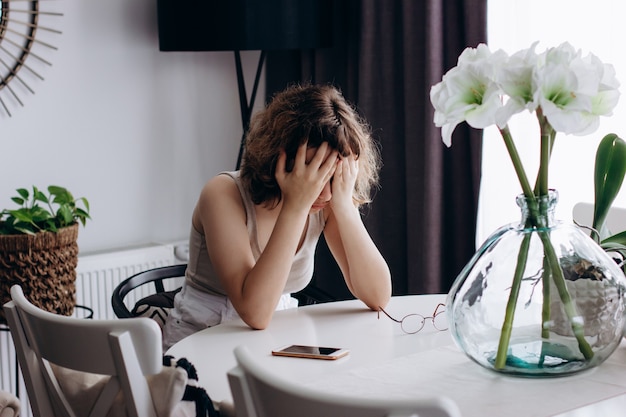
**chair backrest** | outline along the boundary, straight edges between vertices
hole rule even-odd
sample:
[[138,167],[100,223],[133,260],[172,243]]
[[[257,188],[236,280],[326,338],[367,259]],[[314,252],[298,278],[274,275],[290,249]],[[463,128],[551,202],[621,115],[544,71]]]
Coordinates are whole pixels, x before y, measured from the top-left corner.
[[161,331],[153,320],[142,318],[123,320],[88,320],[58,315],[38,308],[26,299],[21,288],[16,285],[11,288],[11,299],[4,307],[33,412],[36,417],[65,416],[72,417],[76,415],[66,395],[61,388],[63,381],[58,379],[53,369],[60,367],[79,372],[107,376],[103,381],[104,388],[99,392],[91,410],[90,416],[105,416],[114,404],[119,391],[123,393],[125,407],[129,416],[137,417],[156,416],[155,410],[145,376],[159,373],[162,369]]
[[336,301],[340,301],[336,297],[318,286],[312,281],[303,289],[297,292],[292,294],[292,297],[296,298],[300,306],[323,303]]
[[[184,277],[187,265],[183,264],[170,266],[156,268],[140,272],[122,281],[114,290],[111,299],[112,306],[115,314],[118,318],[125,318],[136,317],[128,307],[124,301],[128,294],[142,286],[150,284],[154,284],[154,295],[166,294],[164,281],[170,279]],[[146,304],[156,305],[160,304],[159,302],[153,303],[149,300],[146,300]],[[166,315],[169,311],[165,310],[162,312]],[[165,306],[164,310],[172,306]],[[177,282],[177,287],[181,284]]]
[[[611,207],[608,213],[606,221],[607,233],[611,234],[615,234],[626,230],[626,208],[620,207]],[[572,217],[575,222],[584,226],[591,227],[593,220],[594,207],[593,203],[581,202],[575,204],[572,210]]]
[[418,398],[409,400],[361,398],[327,394],[297,386],[281,377],[269,372],[257,363],[246,346],[238,346],[234,352],[238,365],[228,373],[228,377],[237,417],[269,417],[273,416],[290,417],[343,417],[348,416],[371,417],[460,417],[460,411],[453,401],[446,397]]

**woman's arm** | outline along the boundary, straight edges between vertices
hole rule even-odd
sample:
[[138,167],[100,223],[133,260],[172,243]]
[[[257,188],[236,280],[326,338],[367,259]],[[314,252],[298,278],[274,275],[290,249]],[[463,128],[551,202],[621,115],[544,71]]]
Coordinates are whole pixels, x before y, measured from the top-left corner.
[[335,168],[334,163],[337,156],[324,158],[327,153],[318,151],[309,164],[305,162],[306,145],[297,154],[294,169],[290,173],[285,171],[286,157],[284,153],[279,157],[276,176],[283,195],[282,203],[275,209],[280,211],[268,241],[256,263],[251,249],[247,230],[245,210],[236,186],[229,178],[217,178],[208,183],[202,192],[194,216],[198,218],[202,225],[210,258],[230,300],[241,318],[252,328],[263,329],[268,325],[285,286],[311,206],[324,186],[324,178],[330,178]]
[[342,272],[347,285],[352,294],[361,300],[370,308],[375,310],[386,306],[391,296],[391,275],[387,264],[372,240],[362,221],[360,214],[352,199],[352,194],[358,171],[358,162],[350,156],[339,161],[334,176],[332,187],[333,196],[331,201],[330,212],[324,232],[328,245]]
[[201,226],[206,240],[209,256],[222,285],[228,297],[241,318],[252,328],[263,329],[268,324],[285,284],[291,263],[289,255],[298,243],[298,236],[294,231],[301,227],[305,220],[287,212],[281,213],[263,254],[256,263],[251,247],[246,222],[246,214],[237,186],[229,177],[218,176],[204,187],[197,205],[194,216],[200,219]]

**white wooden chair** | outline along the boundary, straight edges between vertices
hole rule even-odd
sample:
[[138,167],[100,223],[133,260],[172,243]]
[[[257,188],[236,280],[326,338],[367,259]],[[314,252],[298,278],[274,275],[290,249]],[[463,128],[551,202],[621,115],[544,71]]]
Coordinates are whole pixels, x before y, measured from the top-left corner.
[[77,374],[83,373],[100,374],[100,388],[92,396],[93,402],[89,406],[89,416],[105,416],[109,412],[120,408],[132,417],[152,417],[157,415],[146,376],[159,373],[163,370],[162,361],[161,332],[156,322],[147,318],[119,320],[89,320],[62,316],[39,309],[28,301],[19,286],[12,286],[11,291],[12,301],[5,304],[4,308],[22,371],[33,412],[36,417],[73,417],[79,414],[63,389],[64,382],[58,377],[59,369]]
[[460,412],[456,404],[448,398],[442,396],[428,399],[420,398],[409,400],[388,399],[384,400],[350,397],[321,393],[298,386],[298,387],[258,365],[246,346],[238,346],[234,352],[238,365],[228,373],[228,377],[237,417],[344,417],[348,416],[369,417],[460,417]]
[[[611,207],[607,216],[606,225],[607,230],[605,232],[609,234],[614,234],[626,230],[626,208],[620,207]],[[584,202],[580,202],[575,204],[572,210],[572,217],[575,222],[583,226],[591,227],[593,221],[594,207],[593,203]]]

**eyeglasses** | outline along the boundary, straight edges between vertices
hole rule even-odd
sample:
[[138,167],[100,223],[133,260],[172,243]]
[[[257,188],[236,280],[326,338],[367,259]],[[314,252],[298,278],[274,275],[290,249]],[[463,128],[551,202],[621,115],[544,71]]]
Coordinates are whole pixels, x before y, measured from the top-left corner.
[[448,329],[448,324],[445,312],[445,304],[439,303],[435,309],[432,316],[428,317],[425,317],[419,314],[410,314],[405,316],[400,320],[394,318],[381,307],[379,307],[378,314],[378,319],[380,319],[380,312],[382,312],[390,319],[400,324],[403,331],[409,334],[414,334],[422,330],[427,319],[430,319],[435,329],[439,331],[444,331]]

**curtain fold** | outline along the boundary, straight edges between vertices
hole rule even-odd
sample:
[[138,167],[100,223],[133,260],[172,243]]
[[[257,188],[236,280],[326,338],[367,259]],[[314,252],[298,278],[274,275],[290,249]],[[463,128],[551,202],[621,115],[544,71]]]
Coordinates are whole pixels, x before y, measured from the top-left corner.
[[[452,148],[446,148],[441,141],[440,130],[433,125],[433,111],[429,97],[430,87],[441,80],[442,75],[455,64],[462,49],[486,41],[486,0],[334,0],[333,48],[304,51],[269,51],[267,56],[266,79],[268,97],[294,82],[332,83],[341,89],[344,95],[370,123],[375,137],[380,144],[383,163],[380,186],[373,203],[363,210],[364,223],[391,268],[394,295],[447,292],[454,279],[475,252],[475,232],[480,178],[481,132],[462,125],[455,130]],[[321,242],[316,259],[315,283],[340,298],[351,298],[338,269],[325,244]]]

